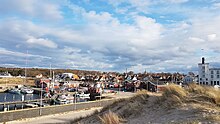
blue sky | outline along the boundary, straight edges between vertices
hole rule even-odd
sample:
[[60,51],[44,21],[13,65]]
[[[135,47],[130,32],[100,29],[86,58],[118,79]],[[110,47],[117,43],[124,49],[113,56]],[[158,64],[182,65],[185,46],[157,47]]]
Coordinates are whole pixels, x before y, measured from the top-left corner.
[[9,67],[25,67],[25,61],[27,57],[29,67],[49,68],[50,64],[55,68],[65,68],[87,70],[112,71],[124,72],[126,69],[136,72],[144,72],[145,70],[149,72],[185,72],[197,70],[197,63],[199,63],[202,55],[206,57],[207,62],[213,63],[214,66],[218,66],[220,61],[219,52],[220,54],[220,1],[218,0],[6,0],[0,2],[0,66]]

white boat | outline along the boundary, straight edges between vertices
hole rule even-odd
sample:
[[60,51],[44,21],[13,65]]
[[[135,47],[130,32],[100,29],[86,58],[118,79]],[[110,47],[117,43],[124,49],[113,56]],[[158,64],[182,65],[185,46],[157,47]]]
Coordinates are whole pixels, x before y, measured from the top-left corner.
[[76,95],[80,97],[78,98],[89,99],[90,99],[90,94],[87,94],[81,93]]
[[67,104],[67,100],[65,95],[58,95],[56,99],[55,98],[55,103],[58,104]]
[[9,93],[18,94],[22,93],[21,92],[21,90],[17,88],[12,89],[8,90]]
[[74,103],[74,97],[69,94],[68,95],[66,98],[66,102],[67,104],[72,103]]
[[25,104],[25,107],[30,108],[35,108],[39,106],[37,105],[32,103],[29,103]]
[[34,90],[30,89],[32,88],[25,88],[27,87],[21,89],[21,93],[28,94],[33,94]]

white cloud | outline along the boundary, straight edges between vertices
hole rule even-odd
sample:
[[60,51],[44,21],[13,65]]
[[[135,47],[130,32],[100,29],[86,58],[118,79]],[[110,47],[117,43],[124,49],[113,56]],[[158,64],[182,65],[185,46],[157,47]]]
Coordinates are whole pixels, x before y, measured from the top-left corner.
[[118,25],[119,23],[119,21],[117,19],[113,18],[111,14],[107,12],[102,12],[99,14],[98,15],[95,11],[91,11],[87,13],[85,13],[87,12],[83,13],[83,15],[86,21],[87,20],[90,24],[93,23],[98,24],[102,25],[102,24],[106,25],[107,24]]
[[57,44],[56,44],[52,41],[47,39],[39,38],[30,37],[26,42],[34,46],[34,45],[38,45],[50,48],[57,48]]
[[25,53],[19,52],[7,50],[8,49],[2,48],[0,46],[0,51],[1,55],[5,55],[19,57],[26,58],[28,56],[29,57],[41,59],[52,59],[50,57],[38,55],[27,53],[29,54]]
[[[149,7],[161,4],[165,5],[172,4],[172,6],[186,2],[191,2],[186,0],[160,0],[156,1],[146,0],[147,1],[139,0],[108,0],[112,5],[116,7],[115,9],[126,15],[130,20],[127,22],[113,12],[98,11],[85,9],[70,2],[60,2],[72,10],[65,14],[71,17],[62,22],[48,23],[41,24],[38,20],[33,19],[34,21],[22,19],[18,17],[4,19],[0,20],[0,42],[4,50],[0,50],[1,54],[0,57],[11,56],[14,54],[19,57],[25,56],[24,50],[28,48],[33,55],[48,56],[57,67],[72,67],[80,69],[103,70],[124,70],[129,67],[134,70],[143,72],[145,69],[153,71],[163,71],[176,70],[183,71],[194,68],[200,60],[200,56],[201,48],[205,48],[208,50],[216,50],[220,49],[220,43],[207,41],[219,41],[219,28],[220,17],[215,14],[209,14],[209,11],[198,13],[200,12],[185,13],[183,21],[179,21],[173,18],[165,12],[158,7],[158,11],[162,11],[162,15],[160,19],[151,17],[139,12],[149,12]],[[46,1],[46,4],[38,4],[35,0],[30,0],[24,5],[12,5],[15,9],[6,11],[10,14],[16,11],[25,15],[37,18],[46,17],[53,19],[58,19],[62,18],[62,14],[59,9],[59,5]],[[48,58],[43,58],[40,60],[32,61],[34,66],[40,66],[48,64]],[[164,24],[162,18],[174,20]],[[170,7],[173,13],[182,15],[183,13],[173,12],[174,8]],[[0,5],[0,10],[7,10],[2,5]],[[79,23],[75,23],[72,19],[77,19]],[[36,6],[32,7],[36,2]],[[58,56],[61,59],[57,60]],[[40,7],[37,5],[43,5]],[[71,11],[73,12],[71,16]]]
[[188,2],[190,0],[161,0],[165,2],[178,4]]
[[220,3],[215,3],[212,5],[216,8],[220,8]]
[[197,43],[201,42],[200,43],[205,41],[205,40],[200,38],[194,37],[189,37],[189,41],[190,40],[194,42],[199,42]]
[[48,20],[59,19],[63,19],[61,11],[59,9],[59,5],[45,0],[11,0],[7,0],[5,1],[1,1],[0,8],[0,13],[8,13],[13,15],[13,14],[17,15],[18,14],[26,16],[26,15],[30,17],[35,17],[44,19]]
[[215,34],[209,34],[207,37],[209,41],[214,41],[216,39],[217,35]]

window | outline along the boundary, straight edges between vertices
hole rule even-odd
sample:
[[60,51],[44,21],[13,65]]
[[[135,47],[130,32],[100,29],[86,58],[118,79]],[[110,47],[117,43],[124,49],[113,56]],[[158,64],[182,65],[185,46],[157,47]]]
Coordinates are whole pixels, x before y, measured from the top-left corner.
[[208,78],[206,78],[206,81],[208,81]]
[[212,76],[211,74],[211,78],[214,78],[213,74]]
[[206,82],[206,85],[208,85],[208,82]]
[[216,85],[216,81],[214,81],[214,85]]
[[205,77],[205,75],[202,76]]
[[205,73],[205,71],[202,71],[202,73]]
[[218,76],[217,74],[217,78],[220,78],[219,74]]
[[203,66],[202,69],[205,70],[205,66]]
[[213,81],[211,81],[211,85],[213,85]]
[[219,85],[219,81],[217,81],[217,85]]
[[213,70],[212,69],[211,74],[213,74]]
[[202,80],[202,78],[199,79]]
[[219,70],[218,69],[216,73],[219,74]]

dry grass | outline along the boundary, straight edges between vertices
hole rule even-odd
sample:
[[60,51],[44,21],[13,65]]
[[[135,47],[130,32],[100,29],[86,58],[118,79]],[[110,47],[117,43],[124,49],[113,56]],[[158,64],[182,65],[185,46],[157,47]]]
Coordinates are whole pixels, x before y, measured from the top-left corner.
[[[155,95],[149,95],[148,91],[138,91],[136,95],[130,98],[126,99],[121,99],[108,106],[103,109],[98,113],[92,115],[96,118],[90,120],[97,120],[92,122],[107,124],[117,124],[125,122],[122,118],[126,119],[128,123],[132,119],[138,118],[142,116],[143,123],[151,122],[155,122],[150,120],[151,118],[160,119],[157,117],[158,113],[162,117],[165,115],[167,116],[165,120],[169,123],[173,116],[177,116],[175,118],[181,119],[173,122],[174,123],[181,123],[185,124],[186,123],[197,124],[202,122],[207,123],[211,122],[215,123],[216,122],[220,122],[220,118],[219,113],[220,108],[215,105],[220,103],[220,91],[210,87],[205,87],[193,84],[191,84],[186,90],[178,85],[170,84],[172,85],[167,86],[162,95],[163,96]],[[164,121],[162,118],[160,123]],[[148,114],[151,117],[147,118]]]
[[207,119],[207,120],[220,122],[220,115],[212,115],[205,118]]
[[114,103],[107,106],[103,108],[101,112],[103,112],[103,113],[110,110],[114,112],[118,111],[119,109],[120,111],[121,112],[117,112],[121,117],[126,118],[130,116],[135,116],[140,115],[143,109],[144,104],[146,104],[148,100],[149,97],[148,92],[149,91],[143,90],[142,91],[138,91],[136,95],[130,98],[124,99],[120,99],[114,102]]
[[194,83],[190,83],[192,84],[189,84],[189,86],[187,90],[191,93],[204,94],[206,92],[206,88],[204,86],[198,85]]
[[105,114],[101,117],[99,117],[102,123],[103,124],[119,124],[123,121],[125,121],[116,114],[110,111],[109,112]]
[[181,100],[181,98],[185,98],[187,95],[188,94],[186,90],[185,90],[181,87],[177,85],[173,84],[172,84],[168,86],[167,86],[163,94],[163,97],[170,97],[170,95],[174,95],[180,98]]
[[194,84],[190,84],[188,90],[190,93],[193,93],[198,95],[202,97],[199,98],[206,98],[203,100],[209,100],[207,101],[212,102],[218,105],[220,105],[220,90],[218,89],[212,88],[214,87],[202,86]]
[[[24,84],[25,80],[24,78],[18,78],[14,77],[12,78],[0,78],[0,83],[1,85],[5,85],[5,87],[7,83],[7,86],[12,86],[22,84]],[[27,79],[27,84],[24,85],[34,85],[34,80],[32,79]]]
[[[172,84],[168,86],[167,86],[162,95],[162,98],[158,100],[162,101],[160,100],[162,100],[164,106],[166,107],[170,107],[180,104],[184,101],[187,96],[188,92],[181,87],[177,85],[173,84]],[[167,102],[164,102],[165,101]]]

